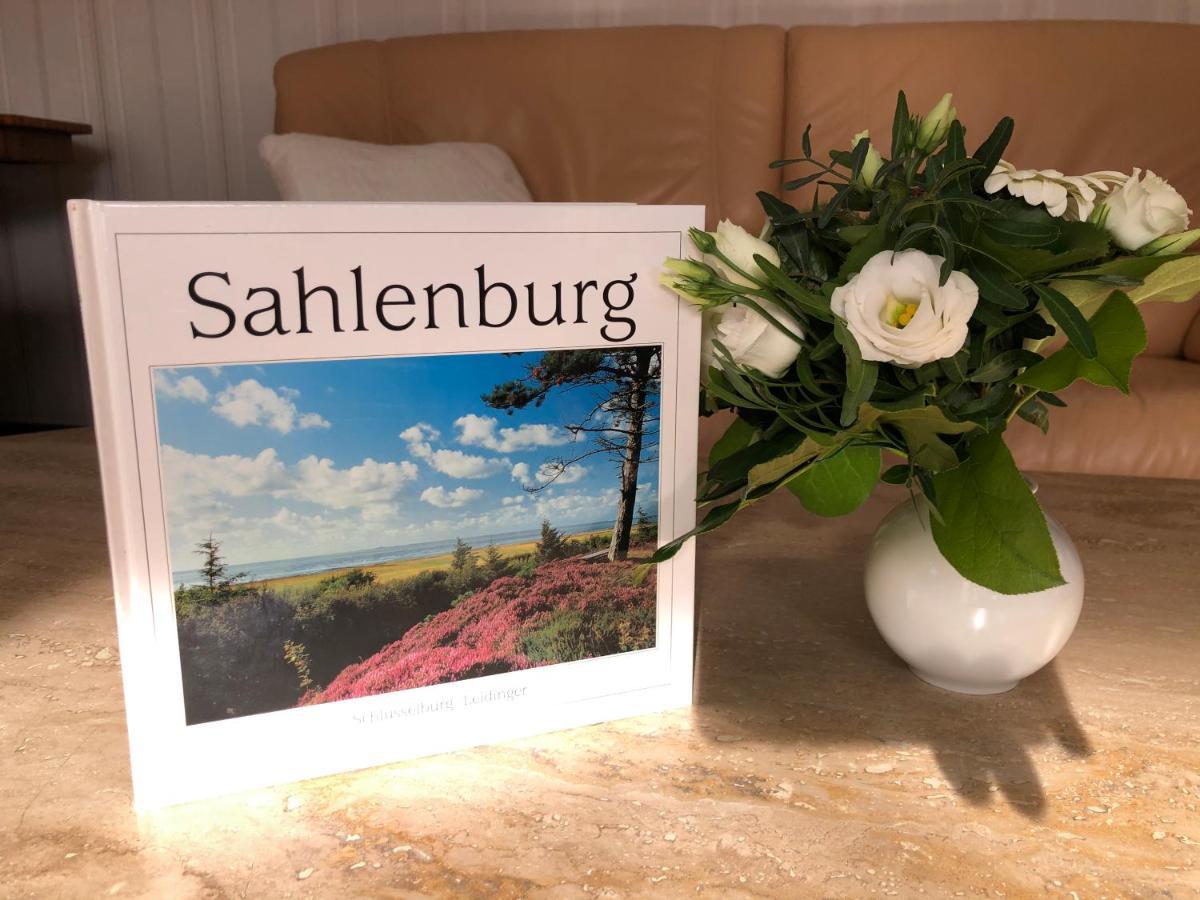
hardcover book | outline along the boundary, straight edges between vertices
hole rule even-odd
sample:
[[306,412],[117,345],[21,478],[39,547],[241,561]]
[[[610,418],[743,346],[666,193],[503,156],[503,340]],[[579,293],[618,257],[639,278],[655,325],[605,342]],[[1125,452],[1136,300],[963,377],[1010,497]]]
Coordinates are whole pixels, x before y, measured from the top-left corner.
[[691,698],[693,643],[693,548],[656,567],[646,562],[655,549],[693,527],[699,356],[699,314],[657,282],[662,258],[682,255],[688,226],[702,226],[702,208],[532,204],[136,204],[72,201],[69,209],[83,311],[114,584],[136,806],[151,807],[688,704]]

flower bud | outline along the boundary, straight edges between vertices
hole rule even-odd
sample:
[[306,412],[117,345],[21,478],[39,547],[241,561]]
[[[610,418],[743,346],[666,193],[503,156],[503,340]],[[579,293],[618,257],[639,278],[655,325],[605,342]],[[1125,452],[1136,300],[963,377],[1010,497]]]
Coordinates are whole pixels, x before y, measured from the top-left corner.
[[716,240],[715,236],[703,230],[692,227],[689,230],[689,236],[696,248],[703,253],[712,253],[716,246]]
[[957,117],[957,112],[952,103],[952,94],[946,92],[930,112],[923,117],[918,128],[917,148],[925,152],[931,152],[939,146],[946,138],[952,123]]
[[[860,183],[869,188],[873,185],[876,176],[883,163],[882,157],[872,144],[868,149],[859,176]],[[869,139],[869,130],[864,130],[853,136],[851,144],[853,150],[863,139]]]
[[712,281],[717,275],[712,268],[702,263],[689,259],[668,258],[664,263],[667,269],[694,282],[705,283]]

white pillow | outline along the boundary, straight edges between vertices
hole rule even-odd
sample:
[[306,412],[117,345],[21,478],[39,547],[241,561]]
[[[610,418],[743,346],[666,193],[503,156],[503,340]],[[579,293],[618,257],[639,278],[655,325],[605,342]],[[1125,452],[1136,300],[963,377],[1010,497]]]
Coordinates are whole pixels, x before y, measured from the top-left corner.
[[260,156],[266,163],[282,199],[305,201],[442,201],[527,202],[533,200],[521,176],[505,151],[492,144],[451,142],[416,145],[382,145],[307,134],[292,134],[264,136],[259,145]]

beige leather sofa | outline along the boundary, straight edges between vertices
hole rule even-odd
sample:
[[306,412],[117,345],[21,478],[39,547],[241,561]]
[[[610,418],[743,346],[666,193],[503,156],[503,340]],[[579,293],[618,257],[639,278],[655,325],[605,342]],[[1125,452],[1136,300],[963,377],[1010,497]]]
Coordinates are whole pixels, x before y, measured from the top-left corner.
[[[846,27],[666,27],[459,34],[333,45],[286,56],[276,64],[276,131],[312,133],[382,143],[484,140],[508,151],[537,200],[705,203],[710,226],[724,216],[756,229],[763,219],[754,192],[780,190],[780,173],[767,164],[799,145],[804,126],[811,121],[816,147],[844,146],[862,126],[887,135],[897,88],[905,88],[912,109],[928,108],[944,90],[953,90],[972,145],[1005,113],[1015,117],[1018,129],[1006,156],[1021,166],[1079,172],[1103,168],[1150,168],[1172,181],[1200,214],[1200,166],[1193,159],[1200,144],[1200,26],[1114,22],[1028,22]],[[1049,437],[1020,422],[1011,438],[1021,464],[1030,469],[1200,478],[1200,306],[1196,302],[1145,308],[1151,346],[1135,368],[1132,399],[1079,384],[1067,392],[1070,408],[1054,411]],[[710,440],[720,423],[703,428]]]

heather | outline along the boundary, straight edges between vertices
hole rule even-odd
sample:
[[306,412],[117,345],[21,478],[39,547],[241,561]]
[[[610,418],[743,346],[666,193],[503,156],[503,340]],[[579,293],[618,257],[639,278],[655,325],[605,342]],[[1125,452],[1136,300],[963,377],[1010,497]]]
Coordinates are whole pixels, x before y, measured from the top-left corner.
[[365,661],[348,667],[323,690],[306,695],[305,704],[347,699],[645,648],[653,645],[655,604],[653,578],[636,585],[632,562],[589,563],[577,557],[539,565],[529,577],[513,576],[501,578],[446,611],[421,624]]
[[[192,724],[289,708],[301,703],[357,696],[636,649],[653,644],[654,606],[653,587],[633,585],[631,563],[586,562],[590,552],[608,543],[607,534],[578,539],[565,538],[547,522],[533,554],[506,558],[495,546],[477,550],[462,540],[457,543],[449,567],[383,583],[362,568],[333,573],[302,589],[245,583],[222,563],[218,541],[206,541],[205,582],[176,590],[175,602],[187,722]],[[653,542],[654,524],[646,522],[636,537]]]

